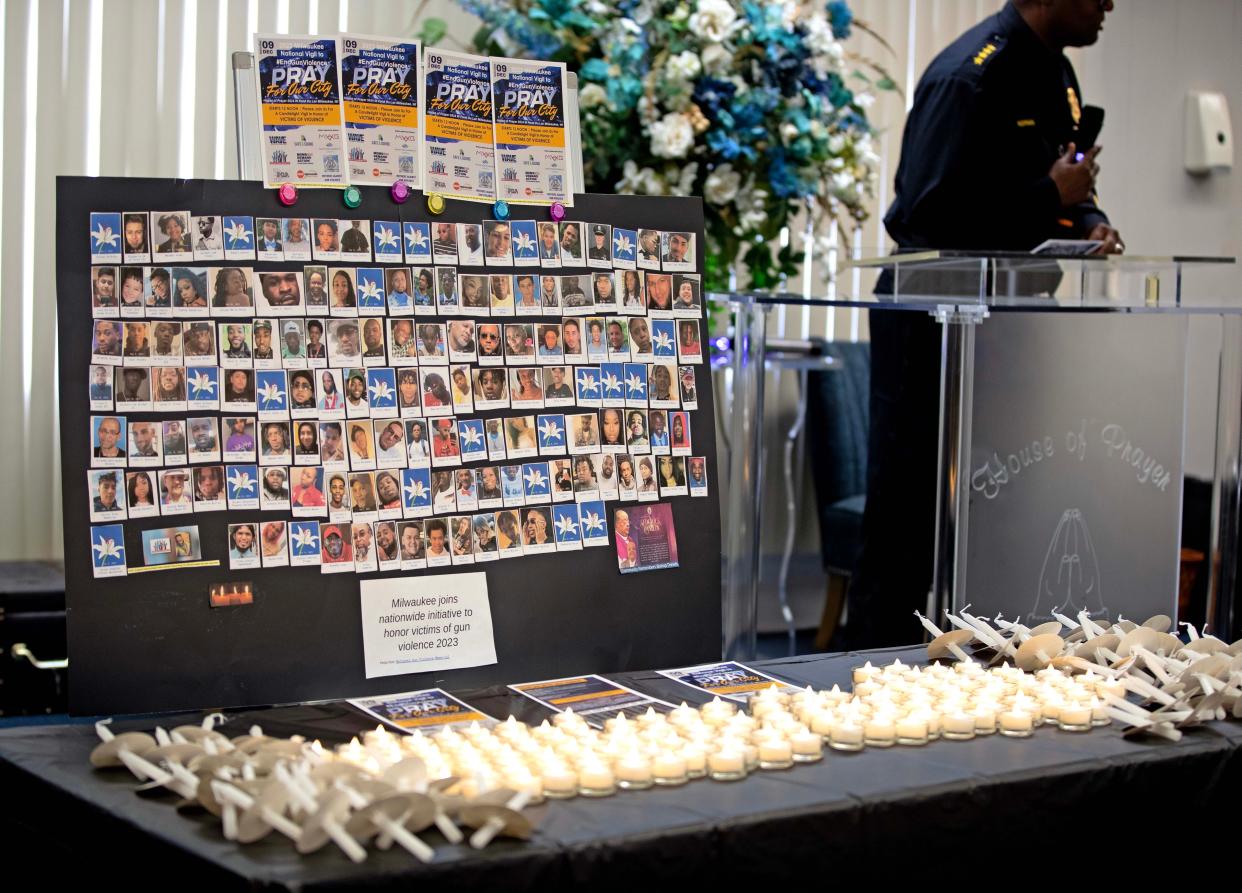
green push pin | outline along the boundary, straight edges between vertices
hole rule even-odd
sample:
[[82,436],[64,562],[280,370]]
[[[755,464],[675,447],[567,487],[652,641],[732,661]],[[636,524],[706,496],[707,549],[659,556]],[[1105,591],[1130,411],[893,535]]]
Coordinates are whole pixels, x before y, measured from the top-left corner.
[[343,193],[343,202],[349,208],[353,209],[359,207],[362,202],[362,195],[360,190],[355,186],[348,186]]

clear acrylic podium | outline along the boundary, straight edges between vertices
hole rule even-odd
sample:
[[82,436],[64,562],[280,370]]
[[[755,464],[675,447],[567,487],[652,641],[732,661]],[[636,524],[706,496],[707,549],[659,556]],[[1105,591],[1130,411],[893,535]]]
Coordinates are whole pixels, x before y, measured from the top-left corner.
[[[1187,318],[1207,314],[1221,330],[1217,394],[1207,617],[1214,630],[1234,628],[1242,453],[1242,299],[1219,275],[1232,257],[1057,256],[936,250],[850,261],[869,279],[882,272],[891,292],[822,300],[784,293],[742,292],[707,296],[733,318],[733,343],[729,362],[733,405],[725,423],[730,444],[723,544],[722,655],[743,660],[755,656],[762,496],[764,353],[769,312],[782,304],[929,314],[941,325],[940,411],[934,573],[928,607],[937,613],[970,602],[969,566],[976,586],[1013,590],[1015,604],[1032,602],[1036,613],[1080,603],[1093,613],[1120,608],[1136,582],[1123,579],[1147,559],[1152,573],[1137,582],[1163,594],[1170,574],[1174,584],[1167,597],[1176,610],[1177,553],[1161,559],[1180,519]],[[996,563],[1007,547],[1031,556],[1029,575],[1008,581]],[[1058,477],[1032,467],[1052,455],[1068,469]],[[1097,567],[1111,549],[1116,567],[1111,579]],[[1038,424],[1059,412],[1067,418],[1061,428]],[[1009,402],[1007,387],[1024,392],[1022,402]],[[1079,421],[1076,401],[1094,410]],[[1114,605],[1100,604],[1100,590],[1109,591]],[[1047,501],[1059,487],[1065,506]],[[981,522],[972,536],[971,509]],[[1036,559],[1046,543],[1046,556],[1038,569]]]

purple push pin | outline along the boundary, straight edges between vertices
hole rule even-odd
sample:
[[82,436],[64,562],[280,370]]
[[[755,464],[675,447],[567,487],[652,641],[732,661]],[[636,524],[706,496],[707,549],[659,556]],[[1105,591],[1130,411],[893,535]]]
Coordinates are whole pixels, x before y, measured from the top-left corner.
[[293,183],[285,183],[278,188],[278,197],[281,203],[285,206],[293,206],[298,201],[298,189]]
[[552,220],[556,222],[559,222],[565,218],[566,214],[565,208],[563,204],[559,202],[553,202],[549,209],[549,214]]
[[395,180],[390,187],[390,194],[392,199],[395,203],[402,204],[406,202],[410,195],[410,188],[403,180]]

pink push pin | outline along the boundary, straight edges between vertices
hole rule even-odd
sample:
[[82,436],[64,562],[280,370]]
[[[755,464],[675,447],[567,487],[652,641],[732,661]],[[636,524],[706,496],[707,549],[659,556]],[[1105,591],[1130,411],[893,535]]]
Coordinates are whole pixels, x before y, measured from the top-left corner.
[[406,202],[410,196],[410,188],[403,180],[397,180],[392,183],[390,190],[391,198],[395,203],[402,204]]
[[565,206],[559,202],[553,202],[549,209],[549,213],[552,220],[556,222],[563,220],[566,215]]
[[278,190],[278,197],[282,204],[286,206],[293,206],[298,200],[298,188],[293,184],[287,183],[280,186]]

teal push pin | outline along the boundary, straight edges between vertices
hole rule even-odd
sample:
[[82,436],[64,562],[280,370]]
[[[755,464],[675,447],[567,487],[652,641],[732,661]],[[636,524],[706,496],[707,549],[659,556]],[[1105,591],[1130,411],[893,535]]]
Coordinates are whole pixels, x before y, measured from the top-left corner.
[[496,200],[493,206],[493,215],[496,220],[507,220],[510,216],[510,210],[506,201],[502,200]]
[[360,190],[355,186],[349,186],[344,190],[342,198],[345,205],[349,208],[353,209],[359,207],[362,202],[362,195]]

